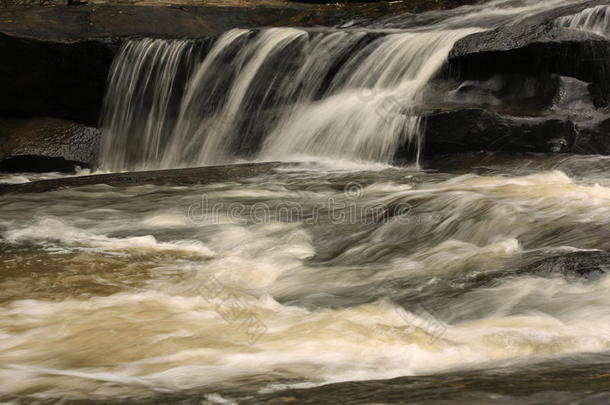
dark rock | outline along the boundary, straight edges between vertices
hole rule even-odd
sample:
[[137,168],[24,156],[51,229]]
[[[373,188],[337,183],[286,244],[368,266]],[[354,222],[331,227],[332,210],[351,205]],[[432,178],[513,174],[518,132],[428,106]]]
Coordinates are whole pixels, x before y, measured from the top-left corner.
[[610,271],[610,253],[595,251],[586,251],[582,252],[576,252],[544,259],[525,267],[520,272],[537,275],[558,275],[568,277],[583,277],[589,279],[597,279]]
[[449,56],[450,71],[462,78],[483,78],[500,73],[519,73],[539,76],[552,73],[573,77],[598,86],[602,90],[599,94],[607,96],[610,84],[610,41],[603,37],[594,34],[555,26],[552,22],[541,25],[529,25],[523,24],[502,27],[494,30],[473,34],[464,38],[456,43]]
[[0,171],[23,172],[33,171],[37,172],[48,171],[73,171],[75,166],[90,167],[95,165],[99,144],[100,131],[95,128],[87,127],[73,122],[51,118],[35,118],[24,120],[0,120]]
[[591,92],[590,84],[571,77],[543,74],[538,76],[521,74],[494,74],[490,77],[482,80],[473,79],[461,81],[436,79],[425,93],[425,102],[430,108],[447,109],[479,108],[484,107],[498,113],[517,116],[535,116],[552,115],[572,118],[576,116],[589,120],[592,111],[595,111],[594,98]]
[[587,115],[594,111],[596,106],[595,94],[593,94],[590,84],[574,78],[561,76],[555,76],[553,79],[553,97],[551,102],[550,109],[561,114],[574,116],[575,114],[579,114],[583,116]]
[[580,134],[574,146],[574,151],[578,153],[587,154],[601,154],[606,155],[610,154],[610,118],[606,118],[601,120],[594,120],[580,124]]
[[576,126],[571,121],[558,119],[536,118],[527,118],[504,116],[482,109],[464,109],[462,110],[434,112],[424,116],[425,124],[425,153],[430,154],[449,153],[484,150],[498,151],[545,152],[565,152],[570,150],[576,139],[577,133]]
[[283,164],[276,162],[241,164],[193,168],[149,171],[81,176],[37,181],[19,184],[0,184],[0,194],[13,193],[45,192],[65,188],[69,188],[103,184],[116,187],[122,187],[148,184],[180,186],[199,184],[206,184],[216,182],[229,181],[256,176],[269,173]]
[[197,2],[204,5],[192,5],[196,2],[186,0],[169,0],[160,5],[151,5],[151,1],[131,0],[96,0],[86,7],[64,7],[14,6],[0,9],[0,32],[21,37],[59,42],[72,42],[90,39],[144,37],[167,38],[199,38],[216,35],[234,28],[247,29],[265,27],[312,27],[317,26],[334,27],[350,21],[369,21],[403,14],[455,8],[463,5],[483,2],[488,0],[422,0],[365,2],[357,4],[339,4],[345,1],[328,1],[323,4],[277,0],[222,0]]
[[513,75],[506,75],[496,74],[486,80],[466,80],[447,94],[448,101],[458,104],[475,105],[500,105],[504,104],[524,106],[534,103],[538,104],[547,105],[552,97],[552,89],[551,80],[546,77],[539,77],[528,75],[519,74]]

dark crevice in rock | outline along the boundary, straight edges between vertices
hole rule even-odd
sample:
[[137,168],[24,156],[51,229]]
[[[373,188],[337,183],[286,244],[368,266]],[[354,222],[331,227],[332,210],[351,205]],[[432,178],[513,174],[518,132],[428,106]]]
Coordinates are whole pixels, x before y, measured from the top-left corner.
[[75,171],[77,167],[86,167],[87,163],[66,160],[60,157],[52,157],[29,155],[21,155],[0,161],[0,172],[40,172],[59,172],[70,173]]
[[[432,111],[423,114],[423,123],[421,131],[424,138],[424,144],[423,151],[425,155],[430,155],[476,151],[533,152],[568,152],[572,150],[578,136],[578,127],[570,120],[548,117],[517,117],[502,115],[488,110],[477,108],[467,108],[465,109]],[[402,147],[396,154],[398,160],[412,160],[413,151],[406,147]]]
[[24,117],[37,116],[52,116],[79,122],[93,126],[97,124],[105,88],[106,77],[119,44],[109,41],[85,41],[73,43],[58,43],[13,37],[0,33],[0,53],[3,57],[3,61],[0,65],[0,87],[2,91],[0,98],[0,116]]

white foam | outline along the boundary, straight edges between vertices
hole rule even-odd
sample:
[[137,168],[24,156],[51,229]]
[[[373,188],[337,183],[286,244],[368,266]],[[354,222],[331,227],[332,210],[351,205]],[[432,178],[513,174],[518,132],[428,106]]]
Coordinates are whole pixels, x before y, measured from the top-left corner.
[[70,246],[79,247],[87,247],[104,250],[139,250],[162,251],[182,251],[210,257],[215,253],[200,242],[195,240],[181,240],[169,242],[160,242],[152,235],[137,236],[120,238],[96,234],[70,225],[55,217],[44,217],[38,219],[26,227],[8,230],[3,233],[3,237],[7,242],[16,243],[27,241],[44,244],[49,241],[59,241]]
[[[458,300],[452,310],[454,317],[464,319],[447,323],[429,318],[414,317],[387,301],[342,309],[307,311],[301,308],[280,305],[268,297],[257,298],[241,294],[245,317],[255,316],[266,328],[252,344],[239,320],[223,318],[219,304],[209,296],[179,297],[157,292],[115,294],[108,297],[95,297],[87,301],[69,300],[61,302],[17,301],[1,309],[0,328],[5,331],[0,358],[2,362],[0,389],[9,393],[18,393],[40,384],[69,384],[73,393],[83,397],[93,393],[101,383],[112,383],[118,392],[129,393],[136,385],[158,390],[191,389],[279,370],[317,384],[339,381],[367,380],[426,373],[511,359],[538,359],[578,352],[585,348],[591,352],[609,350],[610,343],[610,302],[606,291],[610,283],[609,277],[593,284],[570,284],[558,279],[525,278],[506,281],[494,288],[479,290]],[[71,357],[78,361],[69,369],[56,360]],[[487,312],[472,319],[467,318],[482,308]],[[29,331],[25,334],[16,332],[26,325]],[[64,323],[67,314],[72,321]]]

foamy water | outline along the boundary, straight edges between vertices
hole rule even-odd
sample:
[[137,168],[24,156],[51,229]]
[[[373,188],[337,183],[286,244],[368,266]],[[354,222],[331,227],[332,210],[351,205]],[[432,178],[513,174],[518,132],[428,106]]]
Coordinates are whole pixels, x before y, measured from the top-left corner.
[[[8,395],[78,398],[134,397],[195,389],[204,392],[249,381],[265,392],[286,386],[397,377],[492,365],[508,361],[533,361],[587,352],[604,352],[610,348],[610,278],[603,276],[593,281],[540,274],[511,275],[511,271],[541,258],[571,251],[609,248],[610,188],[577,182],[559,170],[519,176],[446,175],[391,168],[379,171],[291,170],[286,166],[275,175],[232,183],[192,187],[141,186],[118,189],[102,186],[27,195],[9,195],[3,199],[0,219],[3,291],[0,321],[0,391]],[[390,212],[396,205],[409,208],[399,216],[360,215],[366,207],[385,207]],[[475,276],[488,273],[491,281],[462,289]],[[301,207],[289,219],[281,207]]]

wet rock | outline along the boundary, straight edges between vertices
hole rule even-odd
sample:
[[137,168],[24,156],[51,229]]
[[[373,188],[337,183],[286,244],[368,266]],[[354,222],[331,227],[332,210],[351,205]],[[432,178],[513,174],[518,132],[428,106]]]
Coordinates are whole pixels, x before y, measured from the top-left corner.
[[461,81],[449,80],[435,80],[425,94],[425,103],[432,107],[436,106],[440,109],[486,108],[498,113],[519,116],[539,116],[553,114],[573,118],[577,115],[587,120],[595,109],[595,103],[590,84],[571,77],[554,75],[494,74],[490,77],[482,80],[470,79]]
[[147,184],[181,186],[236,180],[270,173],[283,164],[276,162],[269,162],[267,163],[256,163],[201,167],[197,168],[177,169],[134,172],[81,176],[37,181],[19,184],[0,184],[0,194],[13,193],[46,192],[59,189],[103,184],[116,187],[134,186]]
[[558,27],[552,22],[540,25],[522,24],[502,27],[494,30],[473,34],[462,39],[456,43],[449,56],[449,66],[451,71],[459,77],[482,79],[499,73],[524,74],[538,76],[551,73],[572,77],[597,86],[601,89],[598,93],[607,97],[610,84],[610,41],[595,34],[566,28]]
[[95,166],[99,145],[100,130],[61,119],[48,118],[0,120],[0,170],[14,172],[73,171],[75,166],[90,167]]
[[559,119],[519,117],[503,116],[485,109],[465,109],[461,110],[433,112],[424,116],[425,152],[431,154],[451,153],[482,150],[499,151],[534,152],[565,152],[571,149],[577,137],[577,128],[571,121]]
[[610,154],[610,118],[607,117],[600,120],[594,120],[580,124],[580,134],[574,146],[574,151],[578,153],[587,154],[599,154],[606,155]]
[[595,251],[586,251],[584,252],[578,252],[547,258],[532,264],[523,269],[522,272],[537,275],[559,275],[567,277],[583,277],[589,279],[596,279],[610,272],[610,253]]
[[574,116],[576,114],[585,115],[594,111],[597,103],[596,95],[592,88],[591,84],[569,77],[557,76],[553,78],[553,96],[550,109],[558,113]]
[[488,105],[492,106],[505,105],[515,105],[523,108],[534,103],[537,105],[533,108],[539,108],[538,105],[548,105],[553,96],[553,86],[550,78],[542,78],[530,75],[517,74],[513,75],[507,75],[497,74],[485,80],[466,80],[461,83],[454,89],[450,90],[447,94],[447,101],[457,104],[468,105]]

